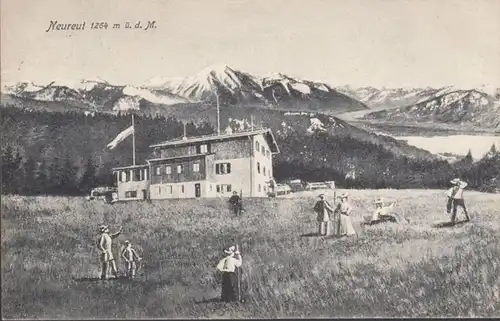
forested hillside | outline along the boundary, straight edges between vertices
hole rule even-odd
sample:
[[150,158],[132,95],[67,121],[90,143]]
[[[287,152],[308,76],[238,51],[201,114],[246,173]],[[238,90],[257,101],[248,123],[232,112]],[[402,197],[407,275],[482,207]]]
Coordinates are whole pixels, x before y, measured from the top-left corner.
[[[262,120],[262,124],[273,129],[281,151],[275,158],[275,176],[277,180],[289,178],[300,178],[307,181],[335,180],[339,186],[366,188],[408,188],[445,187],[452,176],[458,175],[469,181],[472,188],[484,189],[497,183],[500,172],[500,153],[493,148],[478,164],[467,158],[454,164],[428,157],[410,157],[403,154],[399,145],[390,146],[391,142],[362,136],[362,131],[346,130],[347,124],[333,118],[312,120],[308,118],[292,119],[285,123],[266,114],[268,118]],[[7,193],[36,194],[87,194],[93,186],[114,183],[111,168],[119,166],[131,165],[132,161],[132,138],[126,140],[113,150],[109,150],[105,147],[116,135],[132,124],[130,115],[97,114],[93,116],[80,113],[52,113],[24,110],[4,106],[1,110],[2,116],[2,192]],[[175,118],[144,116],[136,115],[136,143],[137,163],[143,163],[150,155],[150,145],[162,141],[183,136],[183,123]],[[195,123],[191,122],[186,125],[187,136],[213,133],[213,128],[209,123]],[[229,124],[237,128],[238,119],[233,119]]]

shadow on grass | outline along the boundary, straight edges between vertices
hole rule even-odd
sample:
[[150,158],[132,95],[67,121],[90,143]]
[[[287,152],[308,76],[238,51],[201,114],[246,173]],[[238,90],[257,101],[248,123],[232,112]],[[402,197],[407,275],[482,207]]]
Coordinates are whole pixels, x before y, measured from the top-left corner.
[[308,233],[300,235],[302,237],[317,237],[321,236],[317,233],[313,232],[314,233]]
[[219,298],[221,297],[215,297],[215,298],[200,300],[202,301],[196,301],[193,303],[197,304],[201,304],[216,303],[220,303],[224,302]]
[[125,281],[130,281],[133,279],[130,279],[126,276],[119,276],[116,278],[109,278],[106,280],[102,280],[98,277],[89,277],[73,278],[74,281],[79,282],[97,282],[104,281],[102,282],[116,281],[120,282]]
[[233,301],[225,302],[227,301],[222,301],[220,297],[214,297],[216,298],[205,299],[200,301],[196,301],[193,303],[198,304],[205,304],[214,303],[229,304],[236,305],[240,304],[245,303],[245,298],[242,297],[241,301]]
[[468,222],[469,221],[459,221],[455,222],[441,222],[433,225],[434,228],[440,228],[453,227],[458,225],[462,225]]

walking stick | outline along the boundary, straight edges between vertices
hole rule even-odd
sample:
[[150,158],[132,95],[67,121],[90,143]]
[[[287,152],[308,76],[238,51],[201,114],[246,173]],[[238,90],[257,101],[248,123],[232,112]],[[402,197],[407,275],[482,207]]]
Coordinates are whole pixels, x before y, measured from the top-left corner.
[[[241,302],[241,291],[240,287],[241,287],[240,275],[240,271],[241,267],[236,269],[237,274],[237,278],[238,296],[238,302]],[[236,246],[236,251],[239,251],[239,247],[237,243]],[[241,252],[240,254],[240,260],[241,258]]]

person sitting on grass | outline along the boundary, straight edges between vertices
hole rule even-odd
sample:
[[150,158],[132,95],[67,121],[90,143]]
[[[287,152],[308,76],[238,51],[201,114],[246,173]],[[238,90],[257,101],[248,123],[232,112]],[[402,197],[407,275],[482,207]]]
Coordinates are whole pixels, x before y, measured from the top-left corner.
[[395,201],[389,205],[386,206],[385,207],[381,198],[378,198],[375,202],[375,207],[376,207],[372,215],[372,216],[367,223],[367,225],[370,225],[387,221],[398,223],[403,221],[402,220],[398,215],[394,213],[390,213],[391,211],[394,207],[396,203]]

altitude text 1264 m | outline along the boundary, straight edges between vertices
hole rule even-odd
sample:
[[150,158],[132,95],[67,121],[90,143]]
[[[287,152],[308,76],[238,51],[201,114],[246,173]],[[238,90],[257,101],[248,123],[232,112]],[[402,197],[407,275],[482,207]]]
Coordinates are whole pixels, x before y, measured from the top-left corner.
[[105,21],[92,21],[90,22],[84,21],[77,23],[60,23],[56,19],[55,21],[51,20],[48,27],[44,32],[59,31],[73,31],[94,30],[121,29],[144,29],[142,30],[156,29],[157,27],[156,21],[146,21],[148,22],[137,21],[133,22],[127,21],[124,23],[109,23]]

